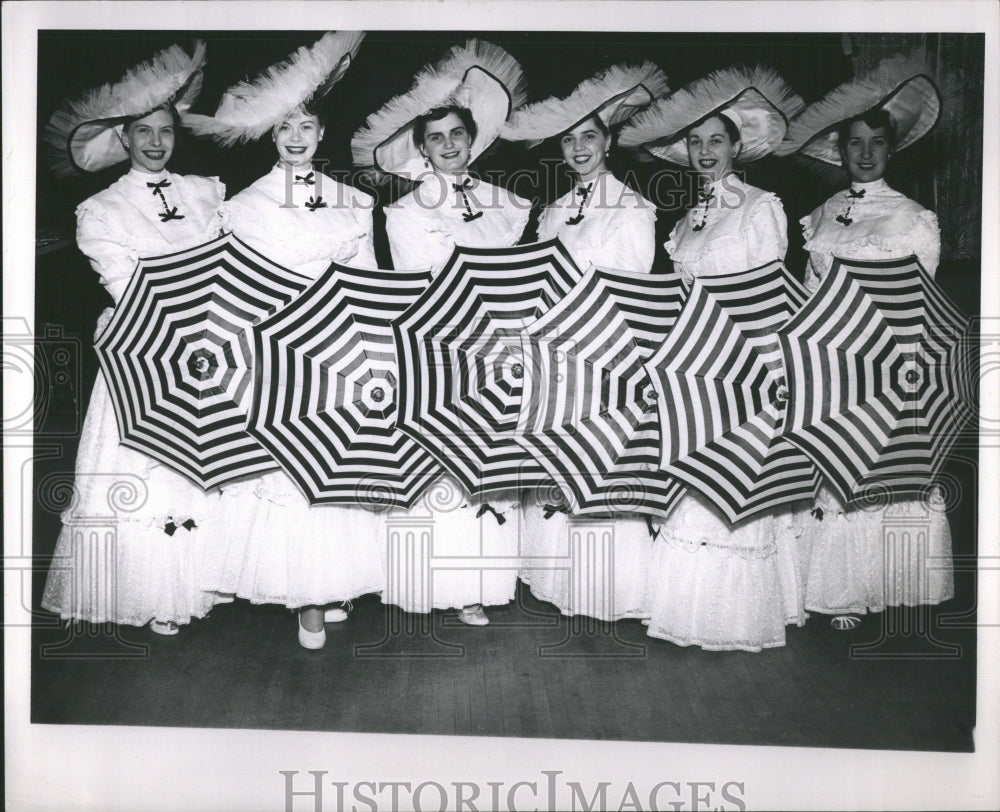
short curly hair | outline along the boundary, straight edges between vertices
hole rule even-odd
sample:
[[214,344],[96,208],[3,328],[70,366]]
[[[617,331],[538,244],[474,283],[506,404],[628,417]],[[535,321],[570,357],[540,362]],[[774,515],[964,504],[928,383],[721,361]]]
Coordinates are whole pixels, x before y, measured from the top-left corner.
[[460,118],[469,134],[471,142],[475,140],[477,133],[477,126],[471,111],[467,108],[456,105],[447,105],[434,108],[414,119],[413,134],[414,144],[418,147],[422,146],[426,133],[427,124],[432,121],[438,121],[450,114],[455,114]]

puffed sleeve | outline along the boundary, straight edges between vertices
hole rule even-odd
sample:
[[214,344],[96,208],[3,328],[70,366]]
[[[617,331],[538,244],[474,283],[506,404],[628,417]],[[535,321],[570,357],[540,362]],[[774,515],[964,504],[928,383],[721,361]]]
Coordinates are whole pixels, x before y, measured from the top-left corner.
[[507,201],[505,209],[508,216],[508,228],[506,234],[499,240],[498,245],[509,246],[516,245],[522,237],[529,220],[532,206],[531,202],[505,189]]
[[913,249],[923,267],[933,277],[936,273],[940,259],[940,232],[937,218],[935,213],[929,210],[924,210],[917,215],[912,234],[912,241]]
[[82,253],[87,257],[95,271],[99,274],[101,283],[107,290],[116,304],[124,294],[139,259],[137,250],[126,244],[111,224],[106,212],[96,203],[85,202],[77,208],[77,244]]
[[216,176],[208,176],[186,175],[184,176],[172,176],[184,183],[185,187],[196,199],[197,203],[209,209],[218,209],[225,199],[226,191],[226,185]]
[[[810,251],[805,271],[803,282],[806,289],[811,293],[818,288],[822,279],[822,269],[818,268]],[[818,222],[822,214],[822,207],[819,207],[810,214],[800,219],[799,223],[802,227],[804,239],[804,247],[808,250]]]
[[256,195],[250,190],[244,190],[220,206],[220,213],[223,230],[232,232],[237,238],[266,255],[269,237],[273,238],[273,229],[269,229],[266,221],[254,203]]
[[539,241],[547,241],[557,236],[558,232],[559,215],[562,210],[553,204],[551,204],[543,208],[538,220],[537,233]]
[[613,236],[618,250],[616,251],[621,257],[621,269],[636,272],[647,273],[651,271],[655,248],[655,210],[651,208],[638,208],[634,209],[624,209],[617,231]]
[[366,268],[376,268],[377,264],[374,246],[373,232],[374,228],[373,216],[374,198],[358,192],[355,197],[354,208],[355,218],[363,230],[364,236],[359,240],[357,252],[352,260],[353,265]]
[[690,268],[685,263],[681,261],[678,255],[681,231],[688,218],[687,214],[676,222],[672,228],[664,245],[664,249],[674,264],[675,269],[681,276],[683,281],[689,288],[693,284],[694,276]]
[[426,270],[434,268],[433,259],[429,256],[428,245],[431,235],[422,219],[412,208],[396,205],[386,206],[386,230],[394,267],[398,270]]
[[751,240],[750,259],[758,265],[776,259],[783,262],[788,248],[787,219],[780,200],[775,194],[767,193],[755,204],[749,213],[748,234]]

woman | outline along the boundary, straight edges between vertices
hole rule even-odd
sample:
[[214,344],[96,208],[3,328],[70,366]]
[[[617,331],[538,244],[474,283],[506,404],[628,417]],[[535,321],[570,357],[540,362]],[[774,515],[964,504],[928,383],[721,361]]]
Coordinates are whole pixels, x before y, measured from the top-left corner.
[[[729,68],[699,80],[636,117],[621,133],[620,144],[632,146],[643,144],[657,156],[694,169],[701,183],[697,202],[675,226],[665,247],[680,274],[690,283],[697,277],[741,272],[784,257],[787,246],[786,217],[777,196],[747,184],[733,170],[737,158],[747,163],[771,152],[784,136],[787,119],[803,106],[801,101],[774,72],[760,68],[750,71]],[[753,517],[730,527],[704,498],[689,491],[662,527],[651,579],[652,593],[648,634],[683,645],[695,644],[707,649],[738,649],[752,651],[784,645],[786,623],[804,623],[793,551],[789,548],[790,514]]]
[[[518,243],[529,216],[530,202],[470,175],[469,167],[498,136],[512,106],[524,101],[524,79],[519,65],[508,53],[489,43],[474,40],[453,48],[441,62],[420,71],[410,92],[389,101],[355,134],[352,145],[356,165],[420,183],[409,193],[386,208],[386,228],[395,269],[441,271],[457,245],[472,247],[506,247]],[[510,569],[448,569],[440,565],[432,572],[425,557],[399,559],[399,572],[386,573],[387,582],[396,585],[383,594],[383,600],[411,612],[426,613],[433,609],[458,609],[461,622],[478,627],[489,622],[482,605],[504,605],[513,599],[516,585],[517,526],[517,494],[491,494],[488,503],[464,493],[454,479],[446,477],[436,484],[412,513],[424,512],[432,523],[435,559],[485,557],[512,561]]]
[[[502,135],[509,140],[525,140],[533,147],[550,138],[557,138],[565,164],[575,177],[574,187],[542,210],[537,234],[542,241],[558,237],[581,269],[595,266],[637,273],[650,273],[655,247],[655,206],[615,177],[606,165],[613,142],[612,128],[621,125],[642,108],[668,92],[667,78],[659,68],[648,62],[639,67],[616,65],[581,83],[566,99],[550,98],[517,110]],[[524,523],[521,578],[537,598],[553,603],[565,615],[583,614],[607,621],[633,617],[648,617],[647,580],[654,542],[645,518],[620,516],[613,519],[614,571],[606,576],[593,569],[594,563],[606,560],[606,554],[585,552],[565,565],[569,552],[588,548],[571,544],[571,533],[583,539],[601,538],[608,522],[573,518],[562,512],[545,511],[538,503],[523,506]],[[563,559],[557,567],[551,563]]]
[[[311,163],[326,130],[317,112],[322,97],[342,75],[361,45],[362,32],[329,32],[311,48],[301,48],[289,60],[270,68],[255,86],[239,85],[227,91],[214,118],[193,117],[192,128],[226,143],[253,138],[269,128],[279,160],[270,171],[223,205],[224,224],[239,238],[275,262],[313,279],[335,262],[362,267],[375,268],[372,229],[373,198],[314,169]],[[385,523],[380,515],[361,507],[324,505],[312,507],[286,473],[279,471],[223,489],[204,581],[210,588],[258,603],[278,603],[299,611],[298,642],[309,650],[325,646],[324,621],[342,621],[348,614],[332,604],[383,589],[378,545],[384,543]]]
[[[155,460],[121,445],[114,411],[105,378],[98,375],[86,414],[77,455],[74,501],[62,514],[62,526],[41,604],[62,618],[143,626],[148,623],[154,632],[169,635],[209,610],[218,597],[200,589],[200,546],[196,543],[216,499]],[[77,241],[116,306],[124,294],[140,258],[158,256],[190,248],[218,237],[221,230],[219,208],[226,192],[218,179],[176,175],[166,170],[179,135],[181,117],[197,98],[205,54],[204,42],[198,42],[192,57],[176,44],[131,70],[121,82],[92,92],[78,103],[64,105],[49,121],[45,139],[55,151],[53,167],[57,174],[100,170],[128,159],[131,169],[105,190],[84,201],[77,209]],[[98,323],[95,338],[103,331],[114,311],[107,307]]]
[[[940,258],[940,238],[936,215],[887,185],[883,175],[894,154],[918,140],[934,126],[940,111],[939,97],[921,60],[898,57],[881,63],[871,77],[843,85],[802,113],[790,128],[783,152],[799,152],[824,162],[842,165],[850,175],[850,184],[801,221],[809,258],[805,282],[810,291],[817,289],[835,258],[885,261],[915,254],[924,268],[933,276]],[[897,498],[885,511],[847,507],[827,488],[823,487],[812,516],[805,518],[804,542],[809,553],[805,603],[807,610],[832,615],[831,624],[841,630],[857,627],[864,613],[883,611],[886,606],[937,604],[954,596],[950,529],[946,514],[931,500]],[[914,544],[905,555],[892,546],[883,529],[887,516],[897,523],[906,515],[927,528],[927,546]]]

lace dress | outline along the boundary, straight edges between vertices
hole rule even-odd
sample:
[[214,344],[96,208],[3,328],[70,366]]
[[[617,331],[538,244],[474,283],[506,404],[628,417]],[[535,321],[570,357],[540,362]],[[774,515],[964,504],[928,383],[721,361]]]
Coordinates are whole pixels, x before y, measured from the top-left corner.
[[[382,600],[412,613],[474,605],[503,605],[514,598],[518,570],[519,532],[519,496],[515,493],[490,493],[486,499],[470,497],[453,477],[447,475],[438,480],[411,511],[394,511],[388,520],[399,529],[386,549],[387,587]],[[428,270],[437,275],[450,257],[456,245],[495,248],[515,245],[520,240],[530,212],[530,203],[500,187],[473,179],[464,199],[452,187],[458,178],[429,173],[412,192],[386,207],[386,227],[395,269],[406,270]],[[466,199],[471,210],[484,215],[467,221]],[[481,512],[485,502],[494,512]]]
[[[786,623],[803,624],[801,565],[792,511],[754,516],[732,526],[697,491],[689,490],[660,530],[652,572],[648,635],[683,645],[697,645],[705,649],[754,651],[784,645]],[[708,186],[708,204],[702,199],[673,229],[665,246],[680,273],[689,282],[697,277],[741,272],[784,257],[787,246],[786,218],[779,199],[773,194],[746,184],[732,174]]]
[[[98,375],[87,410],[77,453],[72,501],[61,514],[62,524],[41,605],[65,618],[141,626],[153,620],[183,624],[206,614],[219,597],[200,589],[201,547],[198,540],[206,535],[204,526],[219,496],[205,493],[180,474],[145,455],[122,446],[111,398],[103,375]],[[219,211],[226,189],[217,179],[160,172],[152,174],[131,170],[107,189],[84,201],[77,209],[77,242],[117,306],[131,279],[138,259],[158,256],[191,248],[216,238],[221,230]],[[101,315],[96,334],[106,327],[112,312],[110,308]],[[163,218],[174,208],[176,216]]]
[[[292,608],[345,601],[384,588],[379,547],[385,543],[385,516],[359,507],[340,505],[311,505],[295,484],[282,470],[223,487],[219,508],[206,535],[204,587],[259,603],[276,603]],[[257,251],[292,270],[315,279],[334,261],[357,267],[376,267],[372,238],[373,198],[318,172],[290,171],[280,165],[225,203],[221,209],[225,227]]]
[[[533,503],[524,505],[521,579],[530,585],[533,596],[554,604],[565,615],[584,615],[606,621],[649,617],[648,579],[655,546],[645,518],[624,516],[602,519],[575,518],[557,511],[545,519],[542,507]],[[650,272],[655,248],[655,206],[609,173],[605,173],[589,184],[580,184],[545,208],[539,222],[539,239],[559,238],[582,271],[594,266],[639,273]],[[572,224],[566,222],[582,214],[583,218]]]
[[[822,487],[816,504],[822,511],[822,520],[804,517],[803,550],[808,553],[806,609],[827,614],[879,612],[887,606],[936,604],[954,597],[951,555],[951,532],[940,494],[934,493],[929,499],[897,498],[889,505],[870,510],[845,507],[827,486]],[[831,266],[834,256],[850,259],[873,260],[900,258],[914,254],[928,273],[935,274],[940,256],[940,238],[936,216],[880,180],[869,183],[853,183],[852,190],[865,192],[861,197],[848,198],[849,190],[839,192],[801,221],[810,257],[805,285],[815,291]],[[849,209],[850,224],[846,226],[836,220]]]

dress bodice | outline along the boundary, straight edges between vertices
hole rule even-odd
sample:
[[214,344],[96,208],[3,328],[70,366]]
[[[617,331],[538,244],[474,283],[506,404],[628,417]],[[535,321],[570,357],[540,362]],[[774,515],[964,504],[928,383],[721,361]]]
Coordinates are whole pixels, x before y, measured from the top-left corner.
[[218,237],[222,227],[219,210],[225,196],[225,187],[218,179],[190,175],[184,176],[166,172],[151,174],[132,169],[111,186],[87,199],[77,207],[77,242],[81,251],[86,255],[116,304],[124,293],[139,259],[157,256],[191,248]]
[[734,173],[706,186],[705,195],[674,227],[665,246],[678,271],[689,285],[695,277],[743,272],[774,260],[783,261],[787,248],[787,220],[779,198],[772,193],[747,184]]
[[[547,206],[540,217],[538,230],[540,240],[547,240],[558,237],[581,270],[586,271],[590,265],[639,273],[650,272],[655,248],[655,206],[608,171],[595,179],[591,185],[579,183],[569,192]],[[585,199],[579,190],[587,190]]]
[[849,188],[837,193],[801,221],[805,238],[805,248],[811,254],[804,283],[809,290],[815,290],[831,266],[834,256],[850,259],[873,260],[898,259],[915,253],[925,270],[932,275],[936,272],[940,256],[940,235],[936,215],[887,185],[884,179],[868,183],[855,183]]
[[334,261],[352,266],[372,268],[376,267],[373,243],[373,198],[349,185],[343,184],[320,172],[307,170],[295,170],[277,164],[270,172],[222,205],[223,224],[240,239],[275,262],[311,278],[316,278]]
[[[413,191],[386,207],[386,226],[394,267],[401,270],[430,270],[434,275],[443,268],[456,245],[480,248],[498,248],[515,245],[522,235],[530,213],[531,203],[501,187],[471,178],[464,196],[451,187],[459,178],[429,173]],[[467,219],[470,214],[482,213],[473,219]]]

